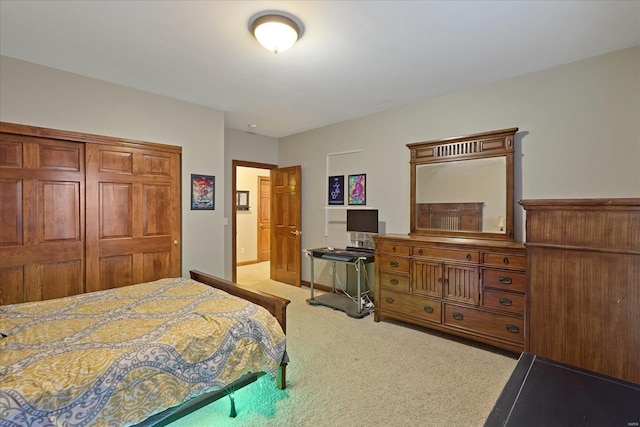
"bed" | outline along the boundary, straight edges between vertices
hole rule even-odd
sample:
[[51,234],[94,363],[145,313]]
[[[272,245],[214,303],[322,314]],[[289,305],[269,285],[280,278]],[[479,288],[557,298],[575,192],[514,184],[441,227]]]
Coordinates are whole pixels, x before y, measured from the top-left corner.
[[286,308],[288,300],[246,288],[198,271],[192,271],[189,278],[173,278],[51,300],[0,306],[0,426],[91,425],[153,425],[174,419],[224,395],[225,390],[249,383],[259,375],[268,374],[275,377],[277,388],[285,388],[286,346]]

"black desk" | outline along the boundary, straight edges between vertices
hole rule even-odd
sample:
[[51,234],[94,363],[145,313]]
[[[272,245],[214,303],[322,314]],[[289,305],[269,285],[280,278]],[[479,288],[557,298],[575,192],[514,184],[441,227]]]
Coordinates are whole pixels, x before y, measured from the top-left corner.
[[605,427],[614,426],[627,427],[640,425],[640,385],[624,381],[549,360],[524,352],[521,356],[515,369],[485,423],[485,427],[507,426],[512,427],[527,427],[582,426]]
[[[310,283],[311,297],[306,301],[312,305],[322,305],[343,311],[351,317],[361,318],[371,313],[372,308],[364,308],[362,302],[362,278],[365,271],[364,265],[375,261],[375,257],[373,252],[342,249],[331,249],[325,248],[308,249],[304,252],[310,257],[311,274]],[[336,293],[335,279],[336,273],[335,263],[337,262],[354,265],[357,273],[357,288],[356,301],[345,295]],[[333,263],[332,284],[332,292],[315,297],[314,292],[314,259],[321,259]]]

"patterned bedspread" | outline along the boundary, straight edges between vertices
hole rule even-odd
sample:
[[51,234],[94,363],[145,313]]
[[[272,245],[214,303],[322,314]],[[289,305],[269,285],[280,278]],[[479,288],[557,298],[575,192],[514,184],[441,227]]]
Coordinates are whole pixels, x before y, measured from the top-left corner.
[[39,426],[130,425],[210,390],[222,388],[248,372],[267,372],[274,375],[285,354],[285,336],[277,320],[264,308],[190,279],[174,278],[59,299],[0,307],[0,426]]

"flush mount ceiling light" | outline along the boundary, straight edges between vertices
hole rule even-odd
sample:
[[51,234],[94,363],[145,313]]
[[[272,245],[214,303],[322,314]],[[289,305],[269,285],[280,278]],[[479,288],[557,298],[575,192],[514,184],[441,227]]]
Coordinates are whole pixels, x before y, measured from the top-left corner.
[[283,12],[273,11],[262,12],[252,17],[249,23],[249,27],[251,32],[262,46],[275,53],[283,52],[288,49],[302,36],[303,28],[301,21],[292,15]]

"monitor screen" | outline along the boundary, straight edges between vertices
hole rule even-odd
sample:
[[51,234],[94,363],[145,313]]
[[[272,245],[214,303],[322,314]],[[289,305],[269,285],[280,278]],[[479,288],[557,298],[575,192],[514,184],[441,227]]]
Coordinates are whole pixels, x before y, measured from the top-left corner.
[[348,232],[378,233],[378,209],[347,209],[347,221],[346,228]]

